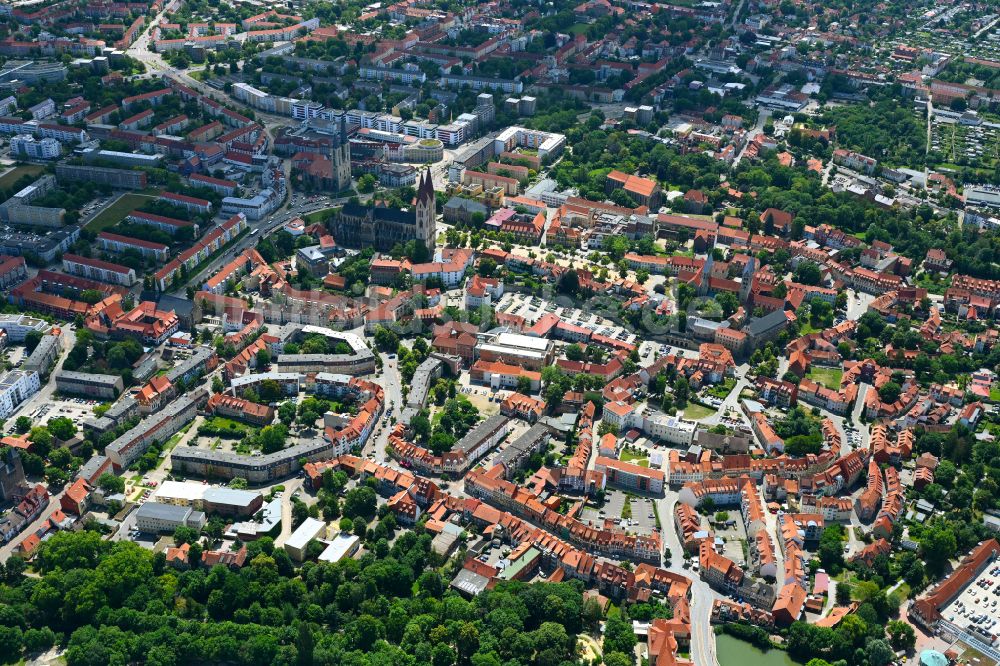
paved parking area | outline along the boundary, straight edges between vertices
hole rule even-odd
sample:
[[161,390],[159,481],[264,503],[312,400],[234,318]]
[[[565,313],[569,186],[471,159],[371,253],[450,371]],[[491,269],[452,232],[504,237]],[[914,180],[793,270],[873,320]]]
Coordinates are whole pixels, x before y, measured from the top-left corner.
[[945,619],[975,635],[985,642],[989,642],[988,637],[1000,634],[1000,562],[994,561],[977,577],[970,582],[951,604],[940,611]]
[[585,508],[582,512],[580,517],[584,522],[588,522],[596,526],[602,525],[605,519],[609,520],[620,519],[626,501],[631,502],[631,519],[622,519],[618,527],[630,533],[642,535],[651,534],[656,528],[656,519],[651,499],[639,497],[629,497],[623,492],[612,490],[607,494],[605,505],[599,510],[591,507]]
[[[22,414],[28,416],[36,424],[45,424],[56,417],[69,417],[79,429],[84,421],[94,416],[93,409],[101,402],[94,400],[90,400],[79,398],[53,398],[44,404],[29,412]],[[9,430],[13,428],[15,420],[11,419]]]

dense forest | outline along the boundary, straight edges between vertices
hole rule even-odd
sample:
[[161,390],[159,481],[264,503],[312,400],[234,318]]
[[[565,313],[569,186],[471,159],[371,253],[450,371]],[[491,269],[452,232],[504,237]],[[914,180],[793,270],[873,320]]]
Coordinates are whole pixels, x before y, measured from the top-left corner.
[[[15,556],[0,571],[0,661],[13,662],[56,644],[64,644],[69,666],[144,663],[160,665],[223,662],[249,664],[454,665],[491,666],[529,664],[556,666],[575,664],[576,633],[596,626],[601,612],[583,600],[581,584],[502,584],[469,601],[447,588],[455,562],[445,562],[430,550],[431,536],[418,530],[402,532],[390,548],[383,538],[363,558],[332,564],[309,562],[296,570],[285,552],[266,538],[248,544],[249,557],[243,570],[201,567],[195,555],[190,570],[179,571],[167,565],[164,553],[153,554],[130,542],[104,542],[96,532],[59,533],[42,545],[36,560],[37,575],[27,575],[24,562]],[[628,665],[635,640],[629,621],[617,614],[610,619],[605,651],[622,653],[610,659]]]

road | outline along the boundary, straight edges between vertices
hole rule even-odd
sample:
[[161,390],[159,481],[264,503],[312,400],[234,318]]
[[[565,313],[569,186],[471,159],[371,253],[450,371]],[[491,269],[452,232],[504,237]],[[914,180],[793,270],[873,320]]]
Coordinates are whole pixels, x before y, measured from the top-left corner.
[[363,450],[363,455],[373,457],[378,464],[385,464],[387,460],[386,448],[389,434],[391,433],[393,426],[390,419],[399,413],[400,409],[403,405],[401,389],[401,381],[395,359],[388,358],[388,354],[380,354],[383,362],[381,376],[376,377],[376,382],[383,387],[386,409],[380,424],[378,428],[369,439]]
[[661,532],[664,538],[666,548],[670,555],[670,565],[665,567],[668,571],[685,577],[692,581],[691,594],[691,641],[690,650],[693,663],[699,666],[718,666],[715,638],[711,624],[712,607],[717,596],[707,583],[682,567],[685,558],[683,549],[673,525],[674,507],[677,501],[675,493],[668,491],[666,497],[657,500],[657,508],[663,528]]
[[738,4],[733,13],[732,18],[730,24],[730,29],[735,30],[736,25],[742,12],[746,0],[740,0],[739,4]]
[[734,167],[738,166],[748,147],[752,138],[762,131],[767,120],[771,114],[771,110],[763,107],[759,108],[757,121],[754,126],[745,136],[746,140],[736,157],[733,163]]
[[290,536],[292,532],[292,504],[291,500],[292,496],[302,488],[304,479],[297,477],[283,483],[285,489],[282,493],[281,497],[282,519],[282,528],[280,534],[275,540],[275,546],[281,547]]

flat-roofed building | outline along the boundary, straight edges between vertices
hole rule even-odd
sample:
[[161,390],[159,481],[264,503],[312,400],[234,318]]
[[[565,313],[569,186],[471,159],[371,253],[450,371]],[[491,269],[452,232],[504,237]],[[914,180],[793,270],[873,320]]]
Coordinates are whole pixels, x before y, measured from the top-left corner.
[[360,538],[354,535],[341,532],[328,542],[327,548],[320,554],[318,558],[320,562],[336,563],[348,557],[352,557],[360,548]]
[[204,513],[185,506],[178,506],[154,502],[144,502],[136,512],[136,527],[139,531],[154,534],[173,532],[179,527],[185,526],[199,530],[203,528],[206,522],[206,517]]
[[294,560],[300,562],[304,560],[309,542],[324,537],[326,532],[327,527],[326,523],[320,520],[312,518],[307,518],[291,535],[285,543],[284,546],[286,553]]
[[92,397],[108,400],[114,400],[120,395],[124,388],[122,377],[115,375],[88,373],[62,370],[55,375],[57,389],[62,393]]
[[0,329],[6,332],[8,341],[14,343],[23,343],[28,333],[35,331],[40,333],[44,333],[50,329],[49,325],[45,320],[27,315],[23,314],[4,314],[0,316]]
[[167,480],[162,483],[153,496],[153,500],[159,503],[190,507],[208,514],[215,513],[228,516],[247,516],[255,514],[263,505],[263,495],[258,491],[243,490],[188,481],[173,481]]
[[24,361],[21,369],[27,372],[35,372],[42,377],[47,377],[50,369],[57,359],[61,350],[61,337],[54,335],[43,335],[41,340],[32,352],[28,358]]
[[551,340],[507,332],[503,332],[498,334],[485,336],[476,346],[475,353],[477,358],[486,361],[498,361],[506,364],[522,366],[531,370],[539,371],[543,368],[552,364],[554,357],[554,344]]
[[171,454],[171,464],[174,471],[183,474],[226,479],[243,478],[252,483],[263,483],[290,476],[300,469],[299,461],[303,459],[310,462],[329,459],[334,455],[334,444],[322,438],[302,444],[295,445],[274,453],[257,456],[244,455],[228,452],[195,447],[176,447]]
[[16,407],[42,389],[38,373],[33,371],[29,372],[21,370],[11,370],[0,376],[0,418],[4,419],[11,415]]

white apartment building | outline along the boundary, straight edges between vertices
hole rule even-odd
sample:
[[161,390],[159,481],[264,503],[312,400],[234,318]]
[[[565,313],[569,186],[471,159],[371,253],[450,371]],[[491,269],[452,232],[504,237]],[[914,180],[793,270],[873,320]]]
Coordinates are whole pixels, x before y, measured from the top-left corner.
[[41,383],[38,373],[34,371],[28,372],[17,370],[5,372],[0,378],[0,418],[5,419],[13,413],[16,407],[39,391],[41,387]]

